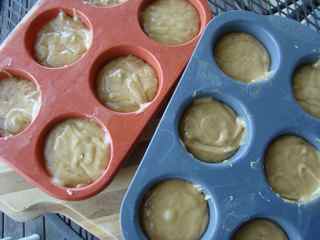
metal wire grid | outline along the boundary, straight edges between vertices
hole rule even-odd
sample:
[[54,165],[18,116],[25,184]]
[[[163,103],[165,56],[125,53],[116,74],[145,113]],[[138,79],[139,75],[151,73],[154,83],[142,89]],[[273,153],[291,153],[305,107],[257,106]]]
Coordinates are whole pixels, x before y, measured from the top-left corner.
[[[215,16],[216,16],[226,11],[235,10],[246,10],[255,12],[259,14],[268,15],[275,15],[284,16],[301,22],[309,26],[318,31],[320,31],[320,0],[208,0],[210,6]],[[5,38],[20,21],[37,0],[0,0],[0,44]],[[86,240],[96,240],[96,238],[85,230],[75,224],[69,219],[64,216],[58,215],[60,219],[66,223],[78,236]]]
[[[246,10],[253,11],[260,14],[269,15],[274,14],[291,18],[310,26],[320,32],[320,6],[320,0],[208,0],[209,3],[213,11],[214,15],[218,15],[225,11],[234,10]],[[0,3],[0,43],[8,35],[30,8],[37,0],[2,0]]]
[[310,26],[314,29],[319,31],[320,21],[320,6],[318,6],[313,10],[315,11],[311,11],[306,18],[301,21],[302,23]]
[[0,42],[2,42],[5,38],[20,21],[22,18],[24,16],[37,0],[0,0],[0,27],[1,25],[0,32]]
[[226,11],[235,10],[246,10],[255,12],[259,14],[268,15],[277,15],[286,17],[302,22],[307,25],[311,26],[314,30],[320,31],[320,7],[318,7],[320,4],[320,0],[208,0],[209,3],[213,11],[214,15],[218,15]]

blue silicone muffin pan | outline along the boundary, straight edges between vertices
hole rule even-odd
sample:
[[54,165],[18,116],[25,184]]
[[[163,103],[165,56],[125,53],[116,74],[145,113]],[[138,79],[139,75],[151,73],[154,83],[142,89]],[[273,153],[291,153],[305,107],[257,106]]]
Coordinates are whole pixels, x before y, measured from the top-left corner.
[[[230,240],[235,231],[247,221],[258,218],[269,219],[283,228],[290,240],[316,240],[320,238],[320,197],[306,204],[293,203],[285,200],[273,192],[267,181],[264,171],[264,154],[271,142],[280,136],[287,134],[300,136],[320,150],[320,120],[303,111],[294,98],[292,88],[292,78],[299,65],[316,61],[320,56],[320,35],[312,30],[292,20],[274,16],[262,16],[243,11],[227,12],[213,19],[207,27],[182,77],[124,199],[121,210],[121,223],[123,235],[126,240],[138,240],[147,239],[140,226],[139,219],[140,206],[145,193],[156,184],[164,180],[173,179],[182,179],[201,186],[208,199],[210,220],[207,229],[201,239]],[[221,163],[208,163],[197,160],[187,152],[180,139],[179,124],[182,115],[194,98],[209,96],[230,106],[246,123],[246,136],[243,145],[229,160]],[[268,79],[249,84],[234,80],[224,74],[215,63],[214,47],[219,38],[229,32],[242,32],[249,33],[261,42],[269,52],[272,62]]]

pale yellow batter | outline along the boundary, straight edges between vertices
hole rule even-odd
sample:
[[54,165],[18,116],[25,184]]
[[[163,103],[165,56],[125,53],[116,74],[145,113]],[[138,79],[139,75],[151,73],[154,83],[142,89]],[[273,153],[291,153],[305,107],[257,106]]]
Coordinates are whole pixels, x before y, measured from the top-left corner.
[[32,81],[20,79],[11,76],[7,78],[0,80],[0,137],[4,137],[18,134],[26,128],[32,121],[36,116],[39,110],[40,106],[40,92],[37,87]]
[[142,25],[145,33],[151,38],[158,42],[165,44],[172,45],[181,44],[188,41],[192,39],[199,33],[200,29],[200,19],[197,10],[190,4],[188,0],[155,0],[142,12]]
[[43,28],[38,34],[35,46],[35,51],[38,62],[45,66],[52,67],[61,67],[72,64],[83,56],[89,48],[91,44],[92,40],[92,34],[90,30],[82,23],[80,19],[76,14],[72,17],[67,15],[62,11],[61,11],[56,18],[55,18],[46,25]]
[[226,160],[230,157],[237,151],[241,144],[241,141],[245,133],[245,123],[237,117],[233,110],[232,110],[223,103],[216,101],[211,98],[205,97],[206,98],[196,99],[183,115],[180,127],[181,138],[187,149],[190,152],[198,159],[209,162],[220,162]]
[[283,198],[294,201],[306,202],[311,200],[317,196],[320,189],[320,157],[316,148],[300,137],[292,136],[282,136],[271,144],[266,153],[265,160],[265,169],[268,181],[274,192],[279,194]]
[[202,193],[191,184],[187,182],[179,180],[169,180],[159,184],[146,195],[141,210],[141,222],[143,229],[149,240],[199,240],[206,228],[208,223],[208,205]]
[[216,63],[224,73],[234,79],[247,83],[267,79],[270,67],[270,57],[266,49],[260,42],[250,35],[245,33],[229,33],[223,36],[218,42],[216,46],[214,51]]
[[106,64],[98,75],[97,84],[97,93],[98,97],[103,104],[112,109],[119,112],[132,112],[142,110],[147,104],[153,100],[157,92],[158,86],[158,82],[156,74],[152,67],[137,57],[131,55],[117,58]]
[[311,114],[316,117],[320,118],[320,62],[313,64],[308,64],[301,67],[297,70],[294,76],[294,80],[293,85],[294,95],[300,106],[307,112]]
[[285,232],[276,224],[268,220],[261,219],[257,219],[249,222],[243,225],[233,237],[232,240],[288,240],[288,238]]
[[84,2],[90,4],[98,6],[111,6],[109,7],[121,4],[129,0],[84,0]]
[[109,154],[109,140],[102,128],[92,120],[88,120],[76,118],[72,118],[64,121],[54,127],[48,134],[45,144],[44,155],[47,168],[52,177],[55,184],[66,187],[81,187],[90,184],[100,177],[106,169],[110,157]]

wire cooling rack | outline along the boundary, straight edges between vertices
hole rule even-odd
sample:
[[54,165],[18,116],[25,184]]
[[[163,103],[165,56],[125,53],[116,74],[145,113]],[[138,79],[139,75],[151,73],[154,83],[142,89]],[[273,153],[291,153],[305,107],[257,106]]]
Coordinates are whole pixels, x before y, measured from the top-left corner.
[[[215,16],[216,16],[226,11],[235,10],[246,10],[255,12],[259,14],[268,15],[277,15],[287,17],[298,21],[309,26],[315,30],[320,32],[320,0],[208,0],[210,6]],[[20,21],[37,0],[0,0],[0,44]],[[75,224],[65,217],[58,215],[58,217],[80,237],[86,240],[92,240],[96,239],[89,233]]]
[[298,21],[311,27],[315,30],[320,32],[320,0],[208,0],[209,3],[215,15],[219,15],[223,12],[231,10],[244,10],[253,11],[260,14],[267,15],[277,15],[287,17]]
[[[269,15],[274,14],[291,18],[301,22],[310,26],[315,30],[320,31],[320,0],[208,0],[209,3],[213,11],[214,15],[218,15],[225,11],[241,9],[244,10],[253,11],[260,14]],[[36,1],[37,0],[0,0],[0,43],[9,34]]]

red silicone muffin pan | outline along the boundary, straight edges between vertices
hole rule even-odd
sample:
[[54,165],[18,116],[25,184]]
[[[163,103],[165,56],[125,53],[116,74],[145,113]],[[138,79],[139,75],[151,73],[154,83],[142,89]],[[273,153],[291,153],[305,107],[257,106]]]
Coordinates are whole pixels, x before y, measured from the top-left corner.
[[[143,0],[129,0],[123,4],[112,7],[97,7],[86,4],[81,0],[44,0],[38,2],[34,8],[3,44],[0,48],[0,70],[34,81],[37,85],[41,92],[41,107],[37,116],[29,126],[21,133],[12,137],[0,138],[0,159],[6,162],[25,178],[38,187],[57,198],[67,200],[80,200],[98,193],[111,181],[117,170],[146,125],[151,119],[177,81],[193,50],[202,31],[205,27],[211,16],[206,0],[189,0],[199,13],[201,24],[200,33],[192,40],[183,44],[174,46],[168,46],[155,42],[146,35],[141,28],[139,21],[140,11],[151,1]],[[100,123],[110,136],[111,142],[110,160],[104,174],[93,183],[85,187],[68,189],[53,184],[51,176],[47,171],[44,164],[43,147],[46,135],[53,126],[60,121],[72,117],[83,117],[93,119]],[[101,104],[95,95],[94,84],[97,73],[106,62],[116,57],[129,54],[135,55],[151,65],[157,74],[158,80],[158,91],[156,96],[149,106],[141,112],[127,113],[121,113],[113,111]],[[93,40],[90,48],[84,56],[76,62],[68,66],[60,68],[50,68],[42,66],[35,59],[33,50],[38,31],[62,10],[71,15],[76,13],[82,21],[93,33]],[[4,74],[0,75],[0,80],[4,78]]]

